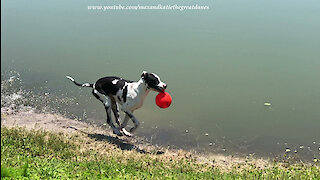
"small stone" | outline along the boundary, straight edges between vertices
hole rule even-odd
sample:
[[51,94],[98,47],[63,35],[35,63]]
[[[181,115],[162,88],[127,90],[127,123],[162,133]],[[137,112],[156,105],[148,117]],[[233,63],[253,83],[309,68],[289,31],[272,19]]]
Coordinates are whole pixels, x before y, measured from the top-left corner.
[[212,146],[214,144],[210,142],[209,145],[210,146]]
[[185,132],[188,133],[190,131],[186,130]]
[[305,147],[302,145],[298,148],[303,149]]
[[286,148],[286,152],[290,152],[292,151],[288,148]]
[[208,136],[210,134],[206,133],[205,132],[205,136]]
[[269,102],[264,102],[264,106],[271,106],[271,103]]

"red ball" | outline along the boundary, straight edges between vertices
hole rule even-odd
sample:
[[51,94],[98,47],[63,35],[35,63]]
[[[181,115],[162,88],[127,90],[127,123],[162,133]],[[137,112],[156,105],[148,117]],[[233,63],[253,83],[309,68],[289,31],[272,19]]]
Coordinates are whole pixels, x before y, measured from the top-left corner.
[[160,92],[156,97],[156,99],[155,100],[157,105],[161,108],[167,108],[171,105],[172,99],[169,93],[165,92]]

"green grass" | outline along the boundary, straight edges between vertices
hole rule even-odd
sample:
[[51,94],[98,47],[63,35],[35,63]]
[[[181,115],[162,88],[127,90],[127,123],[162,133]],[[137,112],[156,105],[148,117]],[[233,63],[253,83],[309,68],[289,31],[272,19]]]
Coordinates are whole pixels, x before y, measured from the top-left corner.
[[79,135],[75,135],[69,136],[64,134],[60,134],[41,131],[29,131],[22,129],[15,128],[13,129],[1,128],[1,179],[96,179],[213,179],[312,179],[320,179],[320,170],[319,166],[313,165],[288,165],[284,167],[278,164],[274,164],[271,168],[261,169],[253,166],[248,166],[240,169],[235,167],[234,169],[228,172],[222,172],[218,169],[204,164],[200,164],[191,158],[169,158],[164,155],[143,154],[133,151],[123,151],[105,142],[97,142],[87,137]]

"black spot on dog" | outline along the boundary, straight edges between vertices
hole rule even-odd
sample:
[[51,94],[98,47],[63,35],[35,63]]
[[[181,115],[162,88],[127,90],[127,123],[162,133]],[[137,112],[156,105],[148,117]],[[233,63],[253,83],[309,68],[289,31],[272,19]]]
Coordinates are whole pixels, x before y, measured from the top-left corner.
[[92,94],[99,100],[103,103],[103,100],[101,99],[100,98],[94,91],[95,90],[92,90]]
[[131,119],[133,117],[132,114],[125,112]]
[[127,90],[128,86],[125,86],[123,90],[123,92],[122,97],[124,102],[126,102],[127,93],[128,89]]
[[147,83],[148,87],[158,90],[161,90],[159,86],[158,88],[158,84],[160,83],[159,77],[158,79],[154,74],[150,73],[146,73],[143,78],[144,78],[145,82]]
[[121,100],[121,99],[118,95],[117,97],[120,102]]
[[[116,94],[119,90],[123,88],[126,82],[129,83],[134,82],[132,81],[126,80],[118,77],[112,76],[108,77],[105,77],[98,80],[95,84],[95,89],[99,92],[105,95],[110,95],[108,94],[116,95]],[[114,80],[118,80],[116,84],[113,83]]]

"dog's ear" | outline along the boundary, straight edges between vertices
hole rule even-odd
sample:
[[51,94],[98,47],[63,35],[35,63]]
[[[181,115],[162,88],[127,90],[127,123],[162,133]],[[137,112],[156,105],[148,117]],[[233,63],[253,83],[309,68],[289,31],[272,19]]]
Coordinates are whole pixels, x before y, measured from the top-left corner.
[[149,74],[145,71],[143,71],[141,75],[142,80],[143,79],[146,79],[148,75]]

